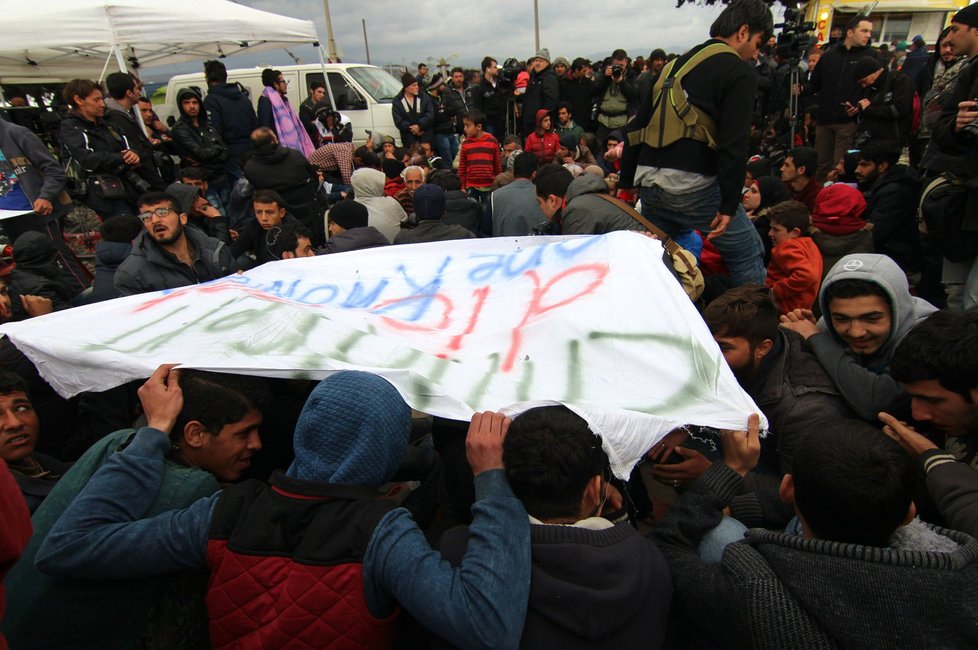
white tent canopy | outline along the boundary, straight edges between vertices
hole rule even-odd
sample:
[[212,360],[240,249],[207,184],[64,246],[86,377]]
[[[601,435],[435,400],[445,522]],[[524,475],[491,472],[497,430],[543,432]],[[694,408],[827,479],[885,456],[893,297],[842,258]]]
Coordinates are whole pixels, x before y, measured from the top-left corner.
[[0,13],[3,17],[4,36],[0,45],[0,78],[75,77],[100,77],[110,59],[114,57],[120,68],[146,67],[221,57],[247,51],[258,51],[302,44],[315,44],[319,41],[312,21],[286,17],[221,0],[48,0],[32,3],[21,0],[0,0]]

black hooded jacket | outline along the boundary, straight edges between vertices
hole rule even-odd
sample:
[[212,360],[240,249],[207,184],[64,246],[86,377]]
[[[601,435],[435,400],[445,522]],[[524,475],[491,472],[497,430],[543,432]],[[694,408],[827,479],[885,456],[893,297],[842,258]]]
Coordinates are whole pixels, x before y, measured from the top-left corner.
[[35,295],[48,298],[52,301],[55,311],[71,308],[72,292],[61,278],[57,247],[51,238],[39,232],[29,231],[20,236],[14,243],[13,256],[16,266],[12,273],[9,291],[11,302],[12,321],[19,321],[30,317],[20,303],[20,295]]
[[237,84],[221,83],[209,86],[207,95],[204,102],[210,124],[214,127],[232,153],[239,155],[252,149],[250,135],[258,126],[257,116],[250,100],[241,90]]
[[905,146],[909,137],[913,108],[915,88],[913,83],[903,72],[884,69],[874,84],[865,89],[865,96],[871,103],[859,116],[859,125],[856,131],[870,133],[873,141],[887,141]]
[[192,119],[184,113],[181,103],[184,98],[191,96],[201,99],[197,90],[184,88],[177,93],[177,103],[181,116],[172,129],[172,136],[181,157],[181,164],[185,166],[197,166],[206,172],[209,182],[223,182],[226,178],[224,167],[230,156],[230,152],[216,128],[209,122],[207,112],[202,106],[195,125]]
[[874,226],[872,230],[875,249],[877,253],[886,255],[895,261],[906,271],[918,270],[922,261],[922,252],[916,214],[920,189],[920,182],[918,174],[906,165],[900,164],[894,166],[865,193],[867,204],[863,217]]

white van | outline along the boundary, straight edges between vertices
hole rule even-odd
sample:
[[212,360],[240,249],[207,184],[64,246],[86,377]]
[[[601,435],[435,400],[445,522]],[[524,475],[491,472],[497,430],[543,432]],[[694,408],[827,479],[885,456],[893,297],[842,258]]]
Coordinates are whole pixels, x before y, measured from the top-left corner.
[[[399,133],[393,122],[391,107],[394,98],[401,90],[401,84],[386,71],[376,66],[361,64],[325,64],[326,69],[337,110],[352,123],[354,143],[359,145],[367,140],[367,130],[392,136],[400,142]],[[261,79],[262,69],[269,67],[279,70],[288,82],[288,97],[290,105],[298,112],[299,105],[307,98],[309,85],[315,81],[323,82],[323,67],[318,63],[228,70],[228,83],[240,83],[247,91],[255,108],[264,89]],[[173,76],[168,82],[165,103],[155,108],[163,121],[170,117],[179,118],[176,97],[179,88],[194,87],[206,96],[207,86],[203,72]]]

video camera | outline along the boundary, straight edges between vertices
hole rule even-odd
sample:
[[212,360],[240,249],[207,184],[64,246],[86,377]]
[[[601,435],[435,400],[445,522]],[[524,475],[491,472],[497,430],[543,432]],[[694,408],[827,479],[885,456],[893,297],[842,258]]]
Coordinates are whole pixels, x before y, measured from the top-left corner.
[[804,16],[802,11],[797,8],[797,3],[788,1],[784,14],[784,22],[773,25],[776,29],[780,28],[782,32],[778,35],[776,47],[780,50],[788,52],[788,58],[797,63],[807,56],[808,51],[817,41],[815,35],[816,23],[803,20]]
[[500,81],[510,83],[515,83],[517,77],[522,70],[517,59],[512,57],[509,57],[498,70],[498,77]]

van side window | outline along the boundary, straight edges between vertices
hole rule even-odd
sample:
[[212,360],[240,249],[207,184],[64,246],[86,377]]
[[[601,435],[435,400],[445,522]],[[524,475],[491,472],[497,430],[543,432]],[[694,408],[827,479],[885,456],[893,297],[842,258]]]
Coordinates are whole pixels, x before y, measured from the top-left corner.
[[[339,111],[350,110],[364,110],[368,108],[367,102],[356,89],[352,87],[344,76],[337,72],[329,72],[328,77],[331,90],[336,103],[335,109]],[[323,82],[323,76],[321,72],[315,72],[305,74],[305,91],[307,95],[309,85],[316,81]],[[328,101],[328,94],[326,100]]]

